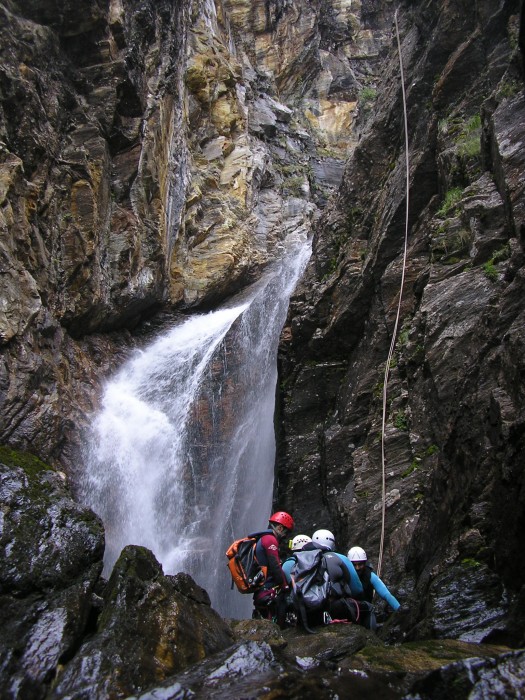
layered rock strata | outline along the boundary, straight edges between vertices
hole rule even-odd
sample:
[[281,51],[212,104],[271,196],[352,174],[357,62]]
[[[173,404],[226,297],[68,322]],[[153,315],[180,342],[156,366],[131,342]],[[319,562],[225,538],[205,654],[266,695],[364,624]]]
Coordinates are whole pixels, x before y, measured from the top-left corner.
[[367,14],[360,3],[278,2],[268,4],[215,0],[152,1],[98,0],[94,3],[24,2],[1,2],[0,193],[1,259],[0,362],[1,441],[32,450],[72,471],[78,459],[79,433],[98,401],[100,383],[137,341],[129,335],[161,309],[209,308],[258,276],[266,264],[279,254],[282,239],[289,234],[307,234],[318,211],[340,180],[361,88],[373,83],[386,39],[387,16]]
[[[279,503],[300,515],[298,528],[334,527],[339,546],[362,545],[376,566],[380,552],[383,504],[386,515],[383,575],[415,613],[407,627],[414,636],[460,634],[476,640],[503,628],[515,644],[523,640],[523,590],[525,571],[519,552],[523,535],[523,451],[524,447],[523,344],[524,127],[523,68],[519,47],[519,3],[406,3],[399,10],[400,43],[406,79],[409,150],[409,186],[408,241],[403,293],[400,301],[405,229],[405,163],[402,96],[395,40],[373,110],[349,161],[333,207],[327,208],[316,230],[312,260],[300,290],[292,304],[291,327],[282,346],[282,386]],[[382,430],[385,366],[393,333],[397,332],[388,374],[385,425]],[[385,452],[383,493],[382,444]]]
[[[0,368],[1,442],[31,449],[75,476],[83,427],[97,404],[101,382],[162,317],[156,312],[187,312],[212,306],[257,276],[279,251],[283,235],[306,233],[318,216],[312,265],[295,301],[282,344],[277,503],[293,511],[300,529],[333,527],[341,548],[360,543],[377,560],[383,501],[386,509],[384,576],[414,614],[398,624],[411,636],[499,637],[512,644],[523,643],[525,574],[521,556],[523,529],[523,122],[523,10],[517,0],[401,3],[398,14],[406,79],[410,149],[409,246],[400,321],[387,386],[385,499],[381,487],[381,434],[384,369],[399,300],[405,214],[403,113],[395,38],[391,31],[393,2],[287,2],[102,0],[79,2],[1,2],[0,133]],[[460,600],[461,617],[446,612]]]

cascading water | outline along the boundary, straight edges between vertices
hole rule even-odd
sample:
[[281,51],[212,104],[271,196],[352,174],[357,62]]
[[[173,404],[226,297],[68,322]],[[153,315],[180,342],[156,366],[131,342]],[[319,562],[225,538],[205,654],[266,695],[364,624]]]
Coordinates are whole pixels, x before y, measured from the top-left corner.
[[290,296],[311,254],[308,241],[288,243],[285,257],[237,300],[216,311],[192,317],[173,328],[131,358],[105,387],[100,414],[95,417],[87,443],[84,475],[80,487],[82,499],[100,515],[106,528],[105,570],[108,574],[125,544],[136,544],[151,548],[167,573],[185,571],[207,590],[216,609],[224,616],[239,617],[250,615],[251,598],[231,591],[224,553],[231,540],[265,527],[271,508],[275,451],[273,419],[277,370],[276,356],[279,336],[285,320]]

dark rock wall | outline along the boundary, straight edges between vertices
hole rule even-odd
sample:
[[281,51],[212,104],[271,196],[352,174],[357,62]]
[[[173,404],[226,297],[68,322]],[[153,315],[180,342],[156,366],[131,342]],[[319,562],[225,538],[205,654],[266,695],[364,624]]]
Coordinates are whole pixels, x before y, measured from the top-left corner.
[[[400,318],[388,383],[385,439],[386,523],[383,575],[424,616],[425,594],[429,589],[439,598],[453,593],[442,578],[453,563],[455,592],[464,589],[496,619],[502,618],[507,593],[513,601],[525,582],[525,570],[519,553],[524,533],[523,467],[524,447],[523,342],[524,129],[525,113],[522,55],[519,50],[520,2],[405,3],[398,10],[406,87],[410,150],[410,199],[407,262]],[[340,549],[359,543],[377,565],[381,528],[381,433],[384,371],[398,306],[402,268],[405,215],[405,157],[400,77],[394,37],[372,113],[363,122],[359,140],[347,164],[341,188],[316,228],[312,262],[291,307],[291,332],[282,343],[278,502],[298,516],[298,531],[321,527],[334,528]],[[424,632],[445,635],[450,629],[429,623]],[[469,567],[477,569],[477,589],[473,590]]]

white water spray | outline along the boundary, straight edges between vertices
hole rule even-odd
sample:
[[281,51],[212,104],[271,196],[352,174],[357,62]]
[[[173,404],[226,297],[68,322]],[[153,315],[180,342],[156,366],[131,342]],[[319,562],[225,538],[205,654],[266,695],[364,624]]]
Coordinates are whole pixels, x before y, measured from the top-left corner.
[[306,241],[289,247],[282,261],[274,266],[237,303],[207,314],[193,316],[132,357],[106,386],[100,413],[95,417],[88,442],[85,473],[80,486],[82,499],[100,515],[106,528],[105,570],[108,574],[125,544],[136,544],[150,548],[169,574],[184,570],[209,592],[214,606],[223,616],[242,617],[250,613],[251,599],[231,590],[224,551],[233,539],[265,527],[271,508],[275,454],[275,443],[273,422],[277,371],[276,359],[279,336],[286,317],[289,299],[311,253]]

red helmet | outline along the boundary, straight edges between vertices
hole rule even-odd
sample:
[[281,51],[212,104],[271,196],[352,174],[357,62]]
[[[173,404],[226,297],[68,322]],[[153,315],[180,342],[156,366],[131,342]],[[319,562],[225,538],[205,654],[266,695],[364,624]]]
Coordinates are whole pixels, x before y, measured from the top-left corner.
[[280,511],[275,513],[269,518],[269,522],[271,522],[282,525],[289,530],[293,530],[294,526],[294,520],[289,514],[285,512]]

